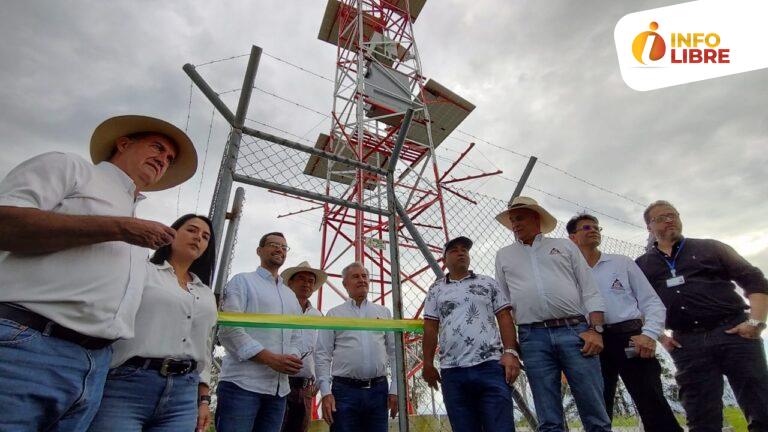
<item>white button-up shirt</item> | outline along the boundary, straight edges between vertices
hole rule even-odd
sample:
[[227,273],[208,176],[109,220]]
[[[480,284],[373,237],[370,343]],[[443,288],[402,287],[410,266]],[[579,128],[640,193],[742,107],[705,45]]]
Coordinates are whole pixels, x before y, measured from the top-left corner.
[[[318,334],[318,330],[308,329],[301,329],[302,339],[301,353],[302,355],[306,354],[302,360],[303,364],[302,368],[296,376],[303,378],[316,378],[315,367],[315,359]],[[301,314],[304,316],[323,316],[323,314],[309,303],[307,309]]]
[[173,267],[167,261],[157,266],[147,261],[147,278],[141,302],[136,318],[135,337],[129,340],[119,341],[113,344],[113,355],[110,367],[117,367],[132,357],[190,359],[197,361],[197,371],[200,375],[202,383],[210,383],[210,374],[213,333],[217,320],[217,310],[214,293],[193,273],[193,280],[187,284],[188,292],[180,287]]
[[[267,329],[221,326],[219,332],[219,338],[227,353],[223,358],[219,380],[231,382],[248,391],[263,394],[285,396],[290,392],[288,376],[278,372],[265,365],[250,359],[265,349],[276,354],[291,354],[300,358],[301,340],[301,331],[288,329]],[[281,277],[276,278],[266,269],[260,267],[254,272],[237,274],[227,284],[223,292],[222,311],[290,315],[301,315],[302,311],[293,291],[284,285]]]
[[[394,332],[360,331],[348,331],[319,330],[316,358],[316,373],[322,397],[331,393],[332,376],[344,377],[358,379],[371,379],[387,375],[387,366],[395,364]],[[358,307],[355,300],[351,299],[331,309],[325,315],[329,317],[338,317],[380,319],[392,319],[391,312],[384,306],[372,303],[366,299]],[[392,379],[389,388],[389,394],[397,394],[396,379]]]
[[[62,326],[85,335],[108,339],[129,338],[133,336],[135,315],[140,302],[144,281],[147,250],[124,242],[112,241],[71,248],[52,253],[36,254],[18,254],[5,251],[0,253],[0,301],[18,304],[53,321]],[[55,152],[40,155],[26,161],[15,168],[0,182],[0,206],[31,208],[61,214],[132,217],[142,196],[135,197],[135,185],[129,176],[110,162],[102,162],[95,166],[77,155]]]
[[658,296],[639,267],[631,258],[621,255],[601,253],[600,258],[592,269],[593,274],[606,303],[605,316],[605,324],[612,324],[635,319],[644,319],[642,333],[654,339],[658,338],[663,330],[666,317],[666,309]]
[[435,282],[429,289],[424,306],[424,318],[439,321],[440,368],[468,367],[492,360],[501,359],[502,347],[496,317],[497,312],[510,307],[509,302],[494,279],[489,276],[470,274],[460,280],[451,280],[449,275]]
[[517,324],[528,324],[547,320],[587,314],[593,312],[605,310],[604,302],[591,271],[582,254],[573,242],[567,239],[549,238],[538,234],[530,247],[519,241],[499,250],[495,256],[496,280],[511,302]]

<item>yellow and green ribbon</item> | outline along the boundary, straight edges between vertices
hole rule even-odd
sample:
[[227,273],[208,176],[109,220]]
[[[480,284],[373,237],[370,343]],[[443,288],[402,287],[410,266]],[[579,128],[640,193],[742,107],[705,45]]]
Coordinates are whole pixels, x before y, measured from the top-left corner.
[[415,319],[402,319],[398,320],[311,316],[299,316],[291,315],[219,312],[219,326],[262,328],[285,329],[312,329],[335,330],[384,331],[395,331],[402,332],[423,333],[423,321]]

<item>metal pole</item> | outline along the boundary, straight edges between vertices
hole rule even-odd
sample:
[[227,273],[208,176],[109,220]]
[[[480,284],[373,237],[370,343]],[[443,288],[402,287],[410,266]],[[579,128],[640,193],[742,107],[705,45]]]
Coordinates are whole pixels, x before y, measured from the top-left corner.
[[211,206],[210,215],[212,220],[214,235],[218,238],[222,238],[226,214],[233,181],[233,177],[242,137],[242,130],[247,112],[262,51],[260,47],[252,46],[249,60],[246,70],[236,113],[233,117],[231,112],[215,93],[196,72],[193,67],[185,65],[184,69],[200,89],[231,124],[232,130],[225,148],[214,198]]
[[301,189],[247,176],[236,174],[231,177],[238,182],[255,186],[267,189],[272,189],[294,195],[315,200],[352,208],[362,211],[377,214],[388,214],[387,211],[379,208],[350,201]]
[[227,226],[226,235],[221,250],[223,255],[220,258],[220,263],[214,287],[214,294],[218,297],[225,282],[228,275],[226,274],[230,264],[234,242],[240,222],[244,197],[244,188],[238,187],[235,192],[234,200],[229,218],[230,222]]
[[410,234],[435,274],[438,279],[444,277],[445,275],[437,261],[432,254],[427,245],[405,211],[397,200],[395,200],[395,205],[399,216]]
[[512,200],[520,195],[537,160],[537,157],[531,156],[528,162],[520,179],[517,184],[512,196],[510,200],[510,205]]
[[[396,199],[394,187],[394,171],[410,125],[414,109],[409,108],[405,115],[387,167],[387,207],[389,212],[388,219],[389,242],[391,270],[390,275],[394,319],[403,319],[403,306],[400,282],[400,270],[398,244]],[[398,397],[398,408],[399,414],[398,419],[400,432],[407,432],[409,428],[407,405],[408,394],[407,389],[405,347],[402,332],[395,332],[395,358],[396,364],[393,371],[393,379],[397,379]]]

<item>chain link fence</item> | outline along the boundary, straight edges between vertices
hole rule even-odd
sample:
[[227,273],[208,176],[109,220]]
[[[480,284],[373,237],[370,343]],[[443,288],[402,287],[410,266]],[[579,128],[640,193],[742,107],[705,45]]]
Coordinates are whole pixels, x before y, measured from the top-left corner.
[[[514,241],[513,234],[494,219],[507,205],[505,201],[451,185],[441,189],[443,200],[439,199],[433,182],[428,181],[416,171],[397,172],[398,184],[395,195],[406,210],[435,257],[440,259],[447,232],[450,237],[462,235],[471,238],[474,242],[471,267],[475,272],[493,276],[496,251]],[[337,181],[329,181],[317,175],[324,170],[312,171],[312,161],[309,155],[271,142],[244,136],[237,162],[235,173],[342,199],[349,199],[355,171],[336,163],[331,169]],[[410,430],[430,432],[451,431],[441,393],[430,388],[421,378],[422,353],[420,334],[406,334],[406,379],[408,387]],[[418,247],[406,230],[399,231],[399,247],[401,272],[403,316],[407,318],[421,318],[424,300],[429,287],[435,281],[435,277]],[[621,386],[617,392],[616,413],[626,431],[641,430],[634,406],[625,389]],[[534,410],[532,398],[524,373],[514,385],[519,396],[515,404],[515,415],[519,430],[526,430],[525,414]],[[645,246],[603,236],[602,251],[636,257],[643,253]],[[385,187],[372,179],[370,186],[363,189],[364,204],[382,209],[386,207]],[[391,309],[392,303],[388,283],[371,283],[370,300],[383,303]],[[579,430],[578,413],[565,383],[563,405],[572,430]],[[370,236],[384,240],[367,244],[369,256],[387,256],[387,232],[370,232]],[[671,363],[662,353],[667,393],[675,410],[681,411],[669,367]],[[565,224],[559,221],[557,227],[549,236],[567,238]],[[431,164],[425,163],[426,173],[431,174]],[[397,421],[391,421],[391,430],[397,430]],[[315,424],[312,429],[325,430],[321,424]],[[350,260],[339,260],[340,266]],[[325,161],[314,161],[319,165]]]

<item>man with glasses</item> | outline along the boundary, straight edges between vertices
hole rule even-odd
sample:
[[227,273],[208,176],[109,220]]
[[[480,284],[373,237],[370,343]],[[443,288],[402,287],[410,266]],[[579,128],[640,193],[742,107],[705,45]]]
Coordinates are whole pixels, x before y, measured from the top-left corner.
[[[250,432],[254,430],[269,432],[279,432],[282,425],[286,406],[286,397],[290,390],[288,376],[298,374],[303,366],[301,348],[302,331],[285,329],[262,329],[235,327],[222,327],[219,332],[219,338],[227,353],[223,360],[217,389],[216,430],[220,432]],[[222,311],[231,312],[291,315],[302,315],[302,310],[295,295],[284,283],[278,272],[285,260],[289,248],[282,233],[274,232],[264,235],[260,240],[257,250],[261,266],[254,272],[237,274],[226,284],[221,304]]]
[[588,214],[581,214],[572,218],[565,226],[570,238],[578,246],[591,269],[606,304],[603,339],[604,348],[600,355],[602,376],[604,381],[604,398],[608,415],[612,418],[617,382],[620,375],[637,408],[645,430],[649,432],[669,432],[682,431],[664,395],[661,380],[661,365],[655,356],[656,342],[664,328],[666,309],[638,266],[627,256],[603,253],[599,249],[602,229],[597,218]]
[[[316,378],[314,356],[318,330],[305,329],[301,331],[303,341],[301,357],[303,364],[302,369],[294,376],[289,377],[290,391],[287,398],[287,406],[282,428],[282,432],[307,432],[311,419],[312,403],[319,388],[315,382]],[[286,269],[281,275],[283,279],[294,293],[301,307],[303,316],[322,316],[321,312],[313,307],[309,299],[315,291],[323,285],[327,279],[327,274],[321,270],[312,268],[305,260],[297,266]]]
[[[666,327],[672,330],[672,337],[664,335],[659,339],[671,355],[677,368],[676,377],[690,432],[721,431],[722,419],[723,376],[727,377],[739,405],[747,419],[749,431],[768,431],[768,368],[761,336],[768,310],[768,282],[762,272],[744,259],[731,247],[717,240],[688,238],[683,237],[680,217],[673,205],[666,201],[656,201],[647,207],[643,215],[649,231],[656,239],[649,251],[636,260],[667,309]],[[741,287],[749,302],[749,307],[736,290],[735,282]]]

